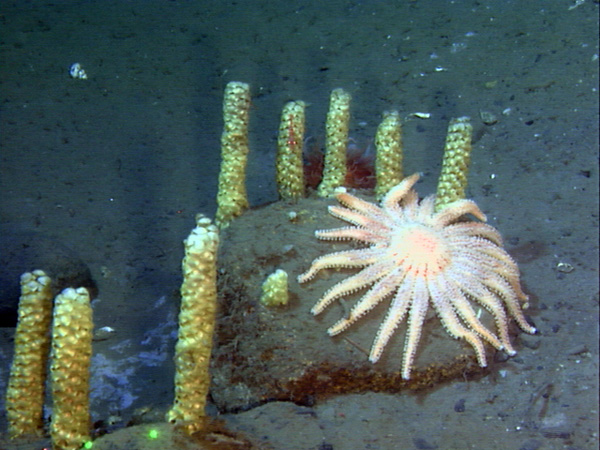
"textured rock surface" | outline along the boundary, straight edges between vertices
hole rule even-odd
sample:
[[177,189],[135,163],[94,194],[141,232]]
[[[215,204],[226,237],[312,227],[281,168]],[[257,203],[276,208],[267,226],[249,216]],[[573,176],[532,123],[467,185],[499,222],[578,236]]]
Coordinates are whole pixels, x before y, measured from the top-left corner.
[[[360,291],[341,302],[335,302],[316,318],[309,310],[327,289],[356,270],[325,270],[311,281],[299,286],[296,276],[306,270],[316,256],[351,247],[349,242],[318,241],[314,236],[314,230],[339,226],[343,223],[327,214],[327,205],[337,201],[309,198],[292,205],[280,202],[248,212],[233,222],[222,234],[219,260],[220,308],[212,369],[213,379],[211,396],[221,410],[242,410],[274,399],[289,400],[308,405],[317,397],[340,393],[371,391],[386,392],[425,388],[449,379],[483,373],[476,363],[470,346],[450,338],[431,310],[426,321],[416,359],[416,370],[409,381],[402,380],[400,372],[406,324],[401,325],[386,347],[381,361],[374,365],[368,361],[367,354],[389,305],[389,300],[384,301],[347,330],[332,339],[326,331],[365,291]],[[289,273],[290,301],[286,307],[268,308],[259,303],[261,284],[270,273],[281,268]]]

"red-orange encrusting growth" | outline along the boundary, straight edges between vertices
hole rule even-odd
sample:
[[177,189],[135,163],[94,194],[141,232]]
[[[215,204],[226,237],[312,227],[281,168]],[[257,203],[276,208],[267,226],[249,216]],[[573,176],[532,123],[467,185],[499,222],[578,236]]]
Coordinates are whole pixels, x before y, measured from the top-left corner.
[[[347,151],[347,171],[344,186],[357,189],[373,189],[375,185],[374,155],[370,154],[365,150],[351,144]],[[324,154],[322,150],[317,144],[308,150],[304,160],[304,174],[306,187],[316,189],[322,178]]]

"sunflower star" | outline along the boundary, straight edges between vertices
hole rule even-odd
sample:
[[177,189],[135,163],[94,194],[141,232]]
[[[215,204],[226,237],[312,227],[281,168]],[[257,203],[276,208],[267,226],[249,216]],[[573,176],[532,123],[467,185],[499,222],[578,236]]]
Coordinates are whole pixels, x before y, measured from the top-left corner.
[[[430,302],[448,333],[456,338],[464,338],[474,349],[480,366],[486,367],[486,357],[482,339],[512,355],[516,353],[509,340],[507,310],[524,332],[535,333],[536,329],[527,323],[520,306],[520,300],[526,301],[527,297],[521,289],[517,264],[502,247],[501,236],[495,228],[485,223],[486,217],[474,202],[469,200],[457,200],[438,212],[434,210],[435,195],[430,196],[419,202],[418,195],[412,188],[420,176],[415,173],[390,190],[378,206],[346,193],[337,194],[338,201],[344,206],[329,206],[330,214],[355,226],[315,231],[317,237],[324,240],[351,239],[368,244],[366,248],[356,249],[327,254],[314,260],[308,271],[298,277],[300,284],[310,280],[322,269],[335,268],[363,268],[360,271],[330,288],[311,310],[314,315],[319,314],[336,299],[361,289],[371,286],[346,316],[327,330],[331,336],[341,333],[385,298],[393,295],[388,312],[378,331],[369,356],[370,362],[377,362],[394,331],[408,314],[408,326],[402,365],[402,377],[409,379],[423,324]],[[498,336],[483,325],[472,305],[480,304],[493,316],[498,330]],[[481,221],[460,220],[468,213]]]

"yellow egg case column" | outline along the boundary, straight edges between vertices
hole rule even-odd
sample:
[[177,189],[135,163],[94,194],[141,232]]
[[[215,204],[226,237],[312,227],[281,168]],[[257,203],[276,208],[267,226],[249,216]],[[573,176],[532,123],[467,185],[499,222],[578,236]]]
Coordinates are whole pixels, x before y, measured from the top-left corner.
[[322,180],[318,187],[317,192],[320,197],[327,197],[333,195],[336,188],[344,185],[347,171],[346,160],[346,156],[349,130],[350,110],[350,104],[351,98],[350,94],[340,88],[333,90],[330,97],[330,104],[326,122],[326,135],[323,174]]
[[51,377],[52,405],[51,437],[54,450],[78,450],[90,437],[89,389],[90,363],[92,352],[92,342],[93,324],[89,293],[85,288],[67,288],[56,297],[52,325],[52,341],[50,373]]
[[375,168],[376,178],[376,184],[375,191],[377,199],[381,200],[386,193],[393,187],[400,183],[403,178],[403,163],[402,130],[399,114],[396,110],[389,112],[385,112],[382,123],[378,127],[375,140],[376,152]]
[[305,128],[305,103],[301,101],[292,101],[285,105],[282,112],[277,145],[278,149],[276,159],[276,178],[279,196],[284,200],[294,200],[303,197],[305,193],[303,157],[302,153]]
[[242,214],[249,205],[246,190],[246,174],[247,156],[249,152],[248,135],[250,96],[250,89],[248,84],[239,82],[229,82],[225,89],[223,106],[224,128],[221,139],[221,165],[218,184],[216,223],[220,228],[224,228],[236,217]]
[[437,187],[436,195],[435,210],[439,211],[454,201],[465,198],[470,160],[472,133],[472,127],[469,121],[469,116],[451,119],[448,129],[444,151],[441,172]]
[[218,230],[207,217],[197,215],[197,225],[184,242],[185,256],[182,263],[183,279],[181,290],[181,302],[178,337],[175,349],[175,404],[166,416],[168,421],[184,426],[189,432],[199,431],[204,423],[206,401],[210,384],[209,366],[211,353],[217,303],[216,270],[217,253],[219,240]]
[[18,321],[14,338],[14,355],[9,377],[5,402],[9,434],[12,438],[24,435],[36,435],[41,433],[43,428],[43,410],[48,356],[50,345],[50,337],[49,332],[52,315],[52,305],[53,295],[50,278],[41,270],[37,270],[30,273],[24,273],[21,277],[21,294],[18,311]]

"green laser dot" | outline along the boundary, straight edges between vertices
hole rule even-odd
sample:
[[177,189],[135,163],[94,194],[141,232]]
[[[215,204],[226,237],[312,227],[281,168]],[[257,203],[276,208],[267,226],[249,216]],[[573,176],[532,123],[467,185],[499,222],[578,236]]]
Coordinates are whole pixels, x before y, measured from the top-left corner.
[[151,439],[157,439],[158,437],[158,431],[155,429],[151,429],[148,433],[148,437]]
[[85,449],[91,449],[93,445],[93,442],[91,441],[86,441],[83,446],[82,448]]

